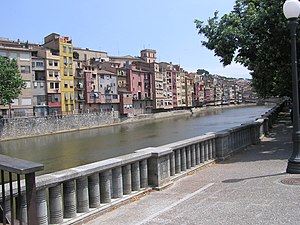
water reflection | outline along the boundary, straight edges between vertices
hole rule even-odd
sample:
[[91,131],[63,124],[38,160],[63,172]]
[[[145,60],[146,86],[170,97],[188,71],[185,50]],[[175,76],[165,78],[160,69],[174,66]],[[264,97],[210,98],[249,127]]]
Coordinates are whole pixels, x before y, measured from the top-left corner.
[[213,111],[204,111],[195,115],[161,119],[163,120],[148,121],[109,127],[57,134],[11,141],[0,142],[0,154],[3,154],[22,159],[43,163],[45,166],[43,173],[55,171],[72,167],[109,158],[129,153],[141,148],[166,144],[188,138],[193,137],[209,132],[218,131],[248,122],[254,120],[269,109],[269,107],[261,107],[253,107],[229,109],[217,109]]

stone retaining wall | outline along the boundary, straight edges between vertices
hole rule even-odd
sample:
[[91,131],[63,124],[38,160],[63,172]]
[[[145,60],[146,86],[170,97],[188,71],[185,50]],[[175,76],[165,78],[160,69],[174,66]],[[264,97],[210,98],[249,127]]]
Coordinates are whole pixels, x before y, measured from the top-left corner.
[[14,118],[15,119],[2,119],[0,126],[0,140],[14,139],[15,138],[26,137],[56,133],[85,129],[102,126],[108,125],[120,122],[118,113],[114,112],[108,113],[94,113],[86,114],[68,115],[60,117],[56,116],[42,117]]

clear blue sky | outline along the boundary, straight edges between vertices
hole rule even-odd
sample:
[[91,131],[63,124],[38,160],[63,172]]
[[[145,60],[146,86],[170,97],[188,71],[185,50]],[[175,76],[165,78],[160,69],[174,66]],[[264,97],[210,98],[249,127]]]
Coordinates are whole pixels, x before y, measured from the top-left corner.
[[214,74],[224,75],[228,77],[239,77],[250,78],[248,71],[239,65],[234,64],[224,69],[218,58],[213,53],[202,46],[200,42],[202,37],[198,35],[193,20],[198,19],[206,21],[217,9],[221,15],[232,10],[235,0],[211,0],[207,1],[201,0],[153,0],[149,1],[139,0],[112,0],[108,1],[94,0],[55,0],[47,1],[33,0],[21,1],[12,0],[1,2],[0,12],[1,30],[0,37],[5,37],[14,40],[20,40],[38,43],[42,43],[45,36],[53,32],[58,33],[63,36],[71,36],[74,46],[104,51],[111,55],[129,55],[138,56],[141,49],[147,48],[156,49],[158,56],[158,60],[180,64],[186,71],[193,72],[199,68],[203,68]]

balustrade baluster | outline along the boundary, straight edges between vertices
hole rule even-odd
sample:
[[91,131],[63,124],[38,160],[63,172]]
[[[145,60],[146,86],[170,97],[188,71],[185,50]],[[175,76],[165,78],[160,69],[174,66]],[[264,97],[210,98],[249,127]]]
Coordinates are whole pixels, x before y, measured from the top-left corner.
[[96,173],[91,175],[88,177],[88,185],[89,203],[89,207],[92,208],[96,208],[100,207],[100,194],[99,179],[99,175],[100,174]]
[[140,173],[139,162],[135,162],[131,164],[132,180],[132,191],[139,191],[140,189]]
[[191,156],[191,167],[195,167],[196,163],[196,155],[195,148],[195,144],[193,144],[190,146]]
[[180,149],[181,153],[181,171],[186,171],[187,167],[186,158],[186,152],[185,148],[182,148]]
[[132,165],[128,164],[124,166],[123,165],[122,170],[123,187],[123,194],[126,195],[130,194],[132,189],[131,180],[131,166]]
[[175,156],[174,151],[169,155],[170,157],[170,176],[174,176],[175,174]]
[[76,179],[76,188],[77,206],[77,212],[80,213],[88,212],[89,210],[89,202],[88,185],[88,179],[85,175],[85,177],[81,177]]
[[181,153],[180,149],[176,149],[175,152],[175,173],[177,174],[181,172]]
[[122,169],[121,167],[117,167],[112,170],[112,186],[113,190],[112,194],[112,198],[119,198],[123,197],[123,193],[122,178]]
[[141,188],[145,188],[148,187],[148,172],[147,159],[140,161],[140,179],[141,185],[140,183]]
[[185,147],[186,151],[186,165],[187,169],[190,169],[191,167],[191,151],[190,146],[186,146],[188,147]]
[[61,188],[61,185],[59,184],[57,185],[49,188],[49,205],[50,219],[50,223],[53,224],[58,224],[63,222],[63,212]]
[[196,143],[198,144],[195,144],[195,148],[196,160],[196,165],[199,165],[200,163],[200,143]]
[[105,171],[100,173],[100,202],[103,203],[110,203],[111,201],[111,189],[110,184],[111,170],[107,170]]
[[201,142],[200,145],[200,163],[204,163],[205,159],[205,142]]
[[37,212],[37,216],[38,224],[41,225],[48,225],[47,205],[46,198],[46,190],[44,189],[40,190],[39,189],[36,193],[36,200]]
[[63,190],[64,208],[64,217],[67,218],[72,218],[76,216],[76,207],[77,209],[76,202],[76,187],[75,180],[71,180],[64,183],[63,184]]

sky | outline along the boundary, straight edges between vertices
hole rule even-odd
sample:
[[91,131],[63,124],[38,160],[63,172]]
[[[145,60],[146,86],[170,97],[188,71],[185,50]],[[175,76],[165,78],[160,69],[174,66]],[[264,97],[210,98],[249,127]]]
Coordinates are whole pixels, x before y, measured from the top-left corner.
[[183,69],[189,72],[195,72],[199,69],[204,69],[214,74],[237,78],[251,78],[247,69],[235,63],[224,68],[218,57],[214,56],[214,52],[207,49],[201,45],[202,36],[198,35],[194,22],[195,19],[206,21],[217,10],[220,16],[232,10],[235,0],[153,0],[149,1],[139,0],[111,0],[107,1],[95,0],[24,0],[7,0],[0,3],[0,37],[42,44],[44,37],[53,32],[58,33],[62,36],[70,36],[74,46],[107,52],[109,56],[123,56],[128,55],[139,56],[141,49],[156,49],[158,62],[171,62],[175,64],[180,64]]

